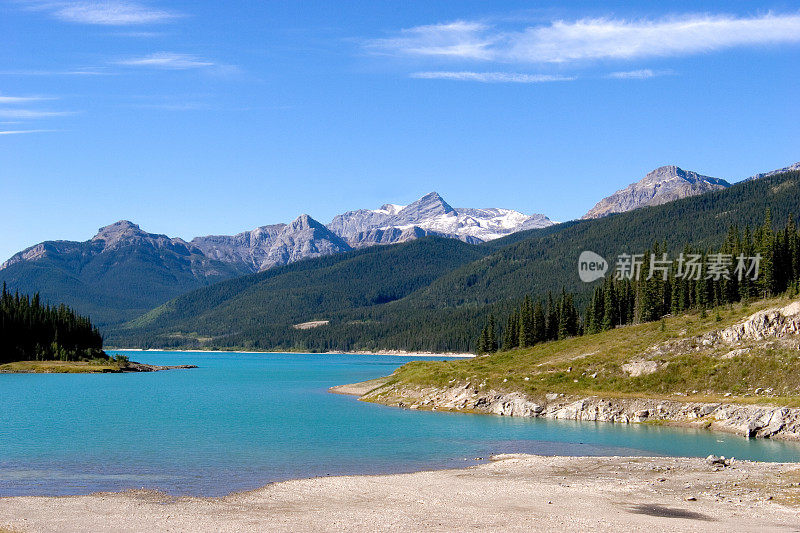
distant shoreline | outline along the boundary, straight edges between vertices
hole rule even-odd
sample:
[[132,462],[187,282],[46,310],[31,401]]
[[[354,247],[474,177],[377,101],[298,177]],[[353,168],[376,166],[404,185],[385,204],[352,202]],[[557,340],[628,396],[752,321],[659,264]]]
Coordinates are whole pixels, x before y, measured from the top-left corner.
[[408,352],[401,350],[356,351],[301,352],[274,351],[236,350],[215,350],[193,349],[178,349],[166,348],[150,349],[128,348],[106,348],[106,351],[123,352],[176,352],[199,353],[232,353],[275,354],[318,355],[374,355],[408,357],[439,357],[472,358],[476,355],[469,353],[444,353],[422,352]]

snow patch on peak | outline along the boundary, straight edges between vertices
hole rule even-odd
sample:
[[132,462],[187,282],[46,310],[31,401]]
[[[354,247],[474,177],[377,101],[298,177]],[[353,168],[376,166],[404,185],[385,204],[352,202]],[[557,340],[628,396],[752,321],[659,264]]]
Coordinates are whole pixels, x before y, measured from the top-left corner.
[[371,212],[381,214],[388,215],[395,215],[407,207],[405,205],[391,204],[384,204],[378,209]]

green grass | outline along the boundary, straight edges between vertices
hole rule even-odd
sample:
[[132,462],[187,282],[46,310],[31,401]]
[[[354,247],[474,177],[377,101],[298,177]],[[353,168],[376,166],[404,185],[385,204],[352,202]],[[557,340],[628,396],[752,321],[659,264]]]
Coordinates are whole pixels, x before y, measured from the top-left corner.
[[121,369],[120,365],[112,361],[32,361],[19,361],[0,365],[0,373],[90,373],[113,372],[119,372]]
[[[609,397],[665,397],[698,401],[733,401],[747,403],[763,402],[766,398],[791,406],[800,405],[800,354],[796,340],[780,342],[758,341],[740,345],[697,346],[691,339],[708,332],[729,326],[762,309],[786,305],[791,300],[780,298],[719,309],[720,321],[713,310],[702,320],[698,312],[665,318],[663,330],[661,322],[632,325],[593,335],[587,335],[467,360],[432,362],[415,361],[402,366],[391,378],[389,385],[421,387],[444,387],[471,384],[485,390],[523,393],[531,397],[540,397],[550,392],[579,395],[601,395]],[[655,373],[633,377],[622,370],[622,365],[633,360],[653,360],[660,364]],[[749,348],[750,352],[730,357],[721,357],[738,348]],[[665,342],[667,347],[659,351],[648,350]],[[758,388],[772,390],[767,394],[754,392]]]

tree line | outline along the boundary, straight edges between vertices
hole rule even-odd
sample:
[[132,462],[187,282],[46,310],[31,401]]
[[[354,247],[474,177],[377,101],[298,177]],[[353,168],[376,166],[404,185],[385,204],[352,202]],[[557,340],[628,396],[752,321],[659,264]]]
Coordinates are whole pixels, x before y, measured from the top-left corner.
[[722,245],[715,249],[685,246],[675,259],[669,257],[666,243],[656,243],[644,253],[624,257],[628,262],[623,270],[618,259],[617,268],[594,289],[582,315],[575,308],[573,295],[562,290],[560,297],[554,300],[550,294],[546,301],[533,301],[526,295],[520,305],[510,313],[502,328],[496,323],[494,315],[490,316],[477,341],[478,354],[531,346],[542,342],[609,330],[622,325],[658,320],[667,315],[698,309],[704,318],[708,309],[757,298],[766,298],[785,293],[800,294],[800,233],[794,217],[791,213],[782,229],[774,230],[771,211],[767,208],[762,225],[756,227],[731,225]]
[[23,360],[56,360],[69,361],[88,360],[107,357],[103,350],[103,339],[98,329],[93,326],[89,318],[81,316],[63,304],[58,306],[43,305],[38,294],[31,297],[17,293],[11,295],[4,282],[0,299],[0,363],[5,363]]

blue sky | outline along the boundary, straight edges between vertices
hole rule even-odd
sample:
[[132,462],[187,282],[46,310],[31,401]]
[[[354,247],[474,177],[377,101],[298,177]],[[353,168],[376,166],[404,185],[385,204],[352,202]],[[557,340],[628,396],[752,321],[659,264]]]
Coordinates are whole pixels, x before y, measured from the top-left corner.
[[88,240],[99,227],[125,217],[147,230],[186,238],[213,233],[234,233],[308,213],[326,224],[335,213],[387,203],[407,203],[434,189],[455,207],[506,207],[563,220],[579,217],[601,198],[667,163],[731,181],[800,161],[800,77],[800,2],[671,2],[392,2],[114,1],[0,0],[0,187],[4,199],[0,217],[0,260],[43,239]]

